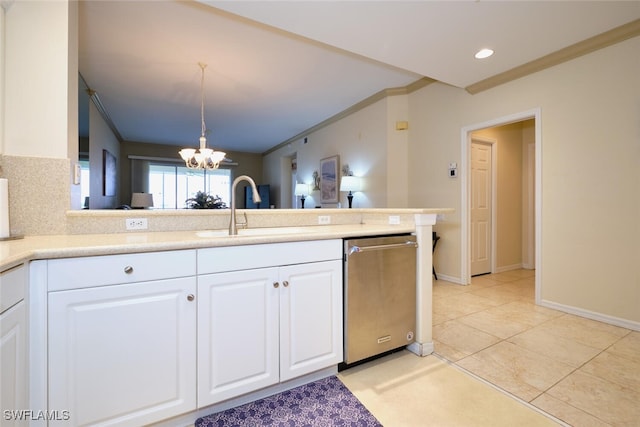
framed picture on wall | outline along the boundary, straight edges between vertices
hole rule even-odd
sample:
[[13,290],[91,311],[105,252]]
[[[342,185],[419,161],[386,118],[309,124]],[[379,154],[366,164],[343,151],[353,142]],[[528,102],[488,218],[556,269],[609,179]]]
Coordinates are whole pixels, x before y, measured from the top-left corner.
[[103,150],[103,196],[115,196],[116,182],[116,157],[106,150]]
[[339,184],[338,182],[339,178],[338,174],[339,168],[339,155],[326,158],[320,160],[320,181],[321,203],[338,203],[339,199]]

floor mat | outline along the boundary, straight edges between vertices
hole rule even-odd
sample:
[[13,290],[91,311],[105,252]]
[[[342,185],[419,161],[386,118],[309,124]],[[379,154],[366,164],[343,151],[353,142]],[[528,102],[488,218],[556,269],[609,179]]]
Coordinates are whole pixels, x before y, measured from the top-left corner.
[[357,427],[382,426],[377,420],[344,385],[337,377],[331,376],[266,398],[197,419],[194,427],[233,426],[285,426],[289,427],[300,426],[350,426]]

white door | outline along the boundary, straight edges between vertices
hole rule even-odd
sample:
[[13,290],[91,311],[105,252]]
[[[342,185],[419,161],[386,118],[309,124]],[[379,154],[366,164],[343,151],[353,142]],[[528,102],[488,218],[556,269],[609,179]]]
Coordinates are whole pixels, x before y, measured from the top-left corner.
[[340,363],[343,359],[342,300],[342,260],[328,261],[282,267],[280,275],[281,280],[280,309],[280,380],[285,381],[324,368]]
[[204,275],[198,277],[198,407],[202,407],[277,383],[279,378],[278,366],[278,325],[279,285],[274,285],[278,280],[278,268],[259,269]]
[[492,193],[492,149],[491,144],[472,140],[471,149],[471,199],[470,208],[471,230],[471,276],[487,273],[491,273],[491,245],[492,225],[491,221]]
[[[196,278],[192,277],[64,291],[50,292],[48,317],[49,333],[49,409],[68,409],[73,426],[98,425],[134,426],[145,425],[195,409],[196,356],[195,352],[196,304],[192,297],[196,290]],[[48,425],[69,425],[69,420],[63,420]]]

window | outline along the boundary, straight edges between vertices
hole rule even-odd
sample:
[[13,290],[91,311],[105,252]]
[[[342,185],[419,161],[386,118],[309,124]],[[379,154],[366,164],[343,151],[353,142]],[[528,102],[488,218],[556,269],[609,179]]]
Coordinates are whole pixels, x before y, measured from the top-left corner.
[[182,166],[149,163],[149,192],[153,194],[154,209],[180,209],[186,207],[186,200],[195,196],[199,190],[221,198],[228,206],[230,202],[231,169],[197,170]]

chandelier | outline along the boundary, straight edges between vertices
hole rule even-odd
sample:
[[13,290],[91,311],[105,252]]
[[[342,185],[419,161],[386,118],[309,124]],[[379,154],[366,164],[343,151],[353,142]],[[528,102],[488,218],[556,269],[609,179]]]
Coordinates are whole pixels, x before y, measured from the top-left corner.
[[204,117],[204,71],[207,64],[202,63],[198,63],[202,71],[201,82],[201,127],[200,146],[199,150],[189,148],[185,148],[179,151],[180,155],[185,162],[187,168],[194,169],[218,169],[220,162],[225,158],[226,152],[215,151],[206,147],[206,136],[205,138],[206,127]]

